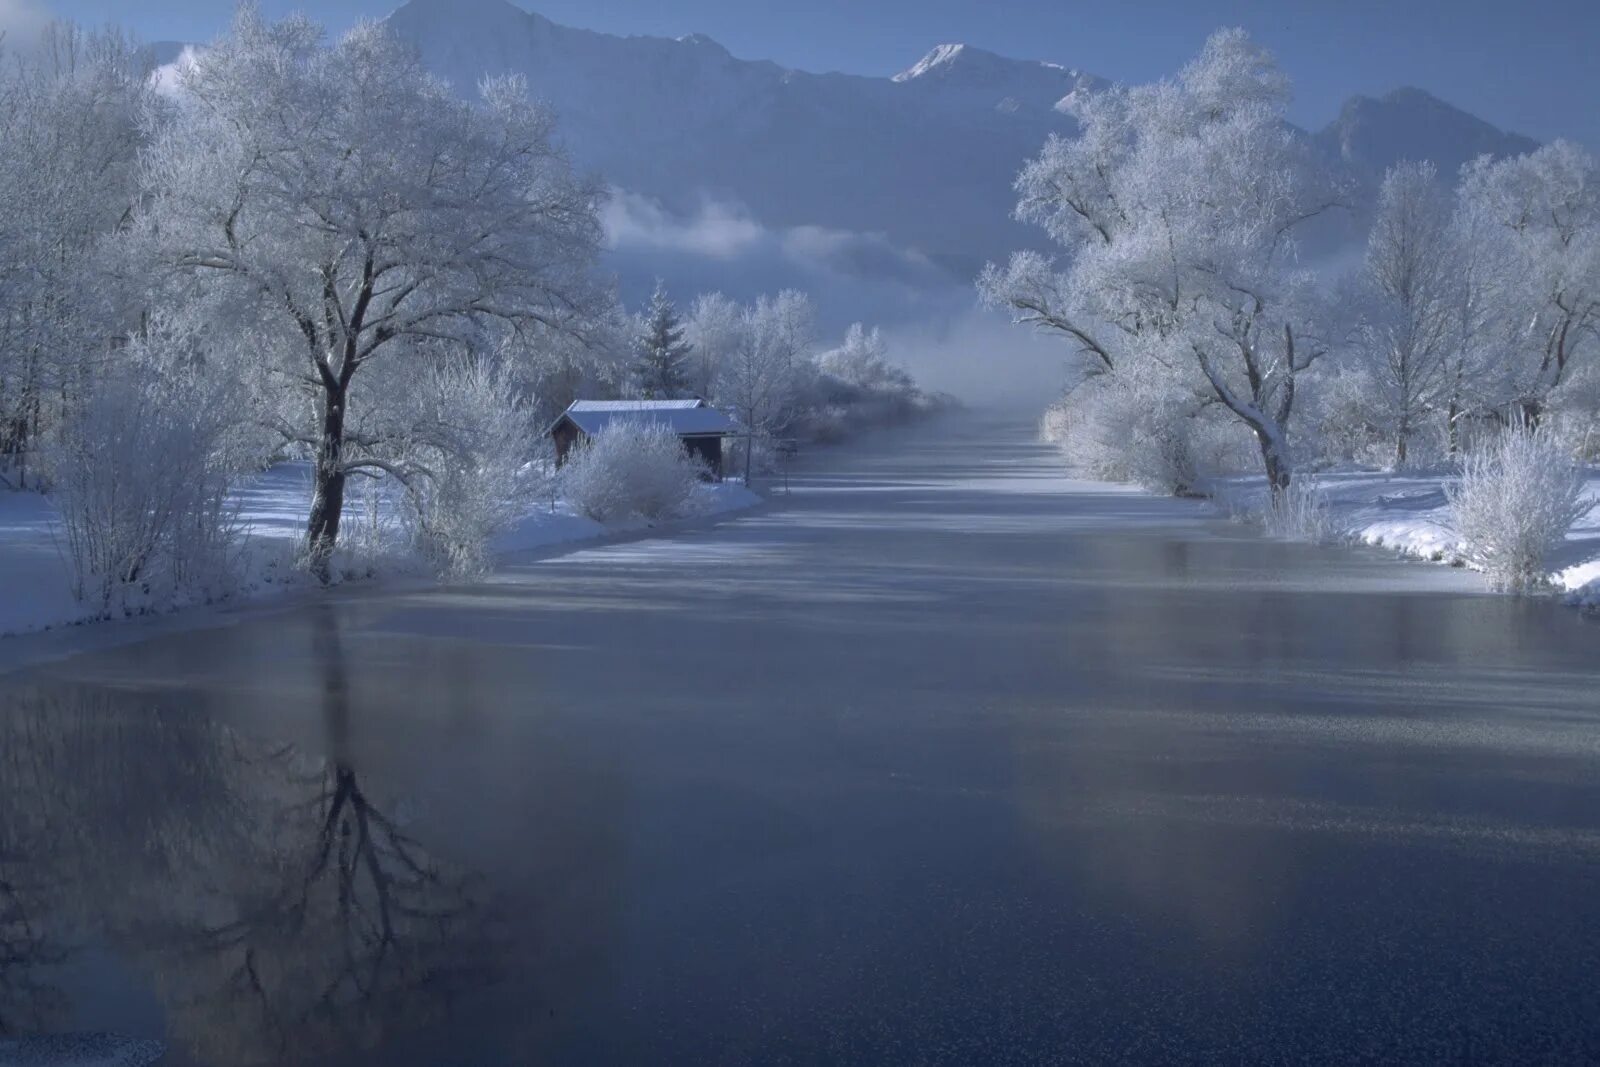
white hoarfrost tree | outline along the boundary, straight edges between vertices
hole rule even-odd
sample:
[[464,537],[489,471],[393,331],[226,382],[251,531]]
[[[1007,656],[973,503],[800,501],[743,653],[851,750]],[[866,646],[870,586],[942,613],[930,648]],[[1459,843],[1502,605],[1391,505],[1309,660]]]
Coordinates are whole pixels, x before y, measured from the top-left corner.
[[842,345],[823,354],[817,362],[823,372],[853,387],[873,393],[910,395],[915,389],[915,382],[906,370],[888,361],[887,348],[878,327],[868,329],[861,323],[854,323],[848,328]]
[[156,257],[184,279],[249,301],[264,338],[260,369],[275,387],[276,409],[269,413],[285,436],[314,455],[314,484],[305,545],[312,570],[326,580],[350,474],[382,465],[382,444],[353,434],[352,389],[366,367],[421,342],[458,350],[480,347],[485,329],[500,324],[527,331],[573,334],[585,330],[599,301],[591,272],[599,247],[598,185],[578,179],[552,139],[552,119],[515,80],[488,80],[477,104],[461,102],[423,69],[416,55],[379,24],[363,24],[329,48],[316,25],[299,17],[269,24],[250,6],[242,6],[230,32],[183,71],[176,114],[147,155],[148,194],[141,227]]
[[1493,278],[1491,295],[1505,357],[1508,399],[1518,416],[1537,422],[1582,364],[1592,361],[1600,340],[1600,167],[1589,153],[1569,142],[1557,141],[1527,155],[1494,161],[1484,157],[1464,169],[1460,191],[1461,209],[1473,221]]
[[1460,278],[1451,235],[1451,213],[1448,195],[1438,182],[1434,166],[1428,163],[1401,163],[1387,173],[1380,192],[1376,218],[1369,238],[1359,293],[1364,314],[1356,330],[1356,346],[1371,392],[1370,401],[1380,426],[1391,438],[1396,467],[1406,466],[1413,437],[1451,391],[1450,357],[1462,344],[1457,334]]
[[810,364],[806,356],[813,342],[815,316],[809,296],[794,290],[785,290],[773,297],[762,297],[743,314],[737,343],[724,363],[716,394],[738,419],[744,440],[744,473],[747,485],[752,471],[755,439],[769,440],[782,434],[799,415],[801,386]]
[[743,310],[738,303],[720,292],[701,294],[692,305],[686,325],[686,340],[691,346],[688,370],[688,388],[697,395],[708,398],[714,395],[723,369],[738,347],[742,333]]
[[1446,363],[1445,410],[1448,455],[1455,459],[1462,451],[1462,426],[1467,419],[1504,407],[1509,401],[1504,325],[1501,321],[1500,276],[1489,233],[1497,226],[1465,193],[1466,189],[1458,189],[1448,240],[1452,261],[1453,289]]
[[688,362],[693,346],[685,341],[685,328],[680,320],[676,306],[669,298],[663,284],[658,281],[642,324],[636,347],[634,375],[639,392],[647,399],[667,399],[679,397],[686,389],[689,370]]
[[1076,137],[1052,137],[1018,177],[1018,218],[1039,224],[1067,250],[1064,266],[1024,252],[1004,268],[990,266],[980,279],[980,291],[990,303],[1010,307],[1018,320],[1065,336],[1095,374],[1133,375],[1159,386],[1175,416],[1185,418],[1218,404],[1254,436],[1265,473],[1275,493],[1289,486],[1292,464],[1289,430],[1301,374],[1324,350],[1317,293],[1297,261],[1295,229],[1338,201],[1308,149],[1283,120],[1289,85],[1268,54],[1238,29],[1218,32],[1175,80],[1069,97],[1081,129]]
[[125,223],[138,198],[137,166],[142,120],[157,117],[146,57],[128,38],[114,31],[90,33],[64,23],[49,27],[38,46],[0,66],[0,477],[22,487],[29,483],[28,457],[36,452],[74,393],[84,390],[89,375],[106,359],[109,337],[122,325],[111,321],[94,268],[99,242]]

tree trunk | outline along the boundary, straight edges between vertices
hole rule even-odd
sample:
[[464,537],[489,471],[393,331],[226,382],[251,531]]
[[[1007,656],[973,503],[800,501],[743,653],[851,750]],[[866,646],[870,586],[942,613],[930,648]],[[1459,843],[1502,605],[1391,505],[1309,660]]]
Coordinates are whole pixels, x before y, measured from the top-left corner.
[[747,432],[745,439],[744,483],[746,490],[751,487],[752,452],[753,448],[753,434]]
[[1291,479],[1291,469],[1280,443],[1272,434],[1257,429],[1256,434],[1273,500],[1276,501],[1289,487]]
[[1407,462],[1408,440],[1408,432],[1403,429],[1398,435],[1396,442],[1395,464],[1397,471],[1405,468]]
[[330,559],[336,545],[342,512],[347,476],[342,462],[346,391],[343,386],[325,390],[323,427],[314,469],[313,495],[307,533],[307,559],[311,571],[324,585],[330,581]]
[[1448,405],[1447,419],[1448,453],[1452,460],[1459,455],[1460,447],[1460,432],[1459,423],[1461,416],[1459,402],[1456,396],[1452,395]]

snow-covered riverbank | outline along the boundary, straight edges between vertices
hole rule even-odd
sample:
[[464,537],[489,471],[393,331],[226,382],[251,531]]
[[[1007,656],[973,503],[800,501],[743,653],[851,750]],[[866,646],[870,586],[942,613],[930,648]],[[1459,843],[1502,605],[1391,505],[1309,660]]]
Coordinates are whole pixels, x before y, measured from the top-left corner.
[[[36,493],[0,492],[0,637],[92,622],[93,613],[73,598],[72,570],[59,542],[58,513],[49,499]],[[309,471],[304,464],[283,464],[247,482],[238,492],[239,520],[246,529],[241,551],[239,600],[260,600],[313,589],[315,584],[292,564],[304,532],[311,489]],[[492,543],[497,557],[630,535],[653,528],[642,519],[604,524],[575,513],[563,500],[537,506]],[[377,576],[419,575],[421,566],[392,545],[396,517],[381,504],[372,523],[367,521],[358,503],[352,502],[346,520],[346,571],[368,571]],[[732,481],[705,485],[693,519],[750,508],[763,498]],[[357,545],[365,536],[371,544]]]
[[[1385,548],[1409,558],[1457,566],[1466,566],[1461,540],[1452,527],[1447,490],[1455,475],[1450,472],[1393,472],[1365,469],[1301,475],[1313,487],[1325,510],[1325,523],[1332,539]],[[1548,560],[1550,586],[1578,602],[1600,609],[1600,471],[1591,471],[1588,481],[1589,513],[1570,530],[1563,548]],[[1220,479],[1215,488],[1215,502],[1226,512],[1236,515],[1258,514],[1265,506],[1267,492],[1264,478]]]

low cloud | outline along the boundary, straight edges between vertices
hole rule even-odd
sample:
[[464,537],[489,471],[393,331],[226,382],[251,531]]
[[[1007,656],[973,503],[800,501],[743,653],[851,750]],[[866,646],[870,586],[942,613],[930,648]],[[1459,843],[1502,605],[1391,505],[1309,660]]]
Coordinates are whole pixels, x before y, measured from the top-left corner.
[[764,228],[735,205],[705,200],[692,216],[671,215],[660,203],[641,195],[614,189],[602,212],[602,221],[609,246],[618,251],[640,250],[681,252],[728,261],[753,250],[768,237]]
[[971,280],[940,267],[914,250],[899,247],[883,235],[810,225],[772,228],[740,205],[706,198],[688,213],[675,213],[653,199],[615,189],[603,215],[610,266],[618,273],[625,301],[635,308],[647,299],[655,278],[662,278],[682,307],[698,293],[717,290],[743,301],[784,288],[798,288],[812,294],[819,316],[819,348],[834,345],[850,323],[858,321],[882,327],[891,359],[906,367],[928,388],[946,391],[977,404],[1020,406],[1041,411],[1059,393],[1064,380],[1066,353],[1064,345],[1011,324],[1006,316],[979,308]]
[[727,263],[744,260],[784,261],[799,274],[834,276],[923,287],[950,282],[948,276],[919,253],[897,247],[882,234],[857,232],[812,225],[772,228],[761,222],[741,205],[706,197],[691,214],[675,214],[654,199],[615,188],[601,215],[609,248],[621,257],[639,253],[697,256]]

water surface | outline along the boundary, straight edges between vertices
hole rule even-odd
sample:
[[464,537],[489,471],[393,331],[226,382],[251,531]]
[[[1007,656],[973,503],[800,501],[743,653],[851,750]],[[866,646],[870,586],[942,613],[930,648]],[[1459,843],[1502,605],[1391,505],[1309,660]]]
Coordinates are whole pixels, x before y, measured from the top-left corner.
[[484,585],[428,591],[347,591],[299,608],[97,652],[0,678],[0,1034],[102,1029],[167,1041],[170,1063],[983,1062],[1486,1060],[1583,1061],[1600,1055],[1600,701],[1595,667],[1600,631],[1556,606],[1480,596],[1470,576],[1367,553],[1267,542],[1192,505],[1066,482],[1023,424],[970,417],[816,456],[787,501],[714,528],[517,564]]

